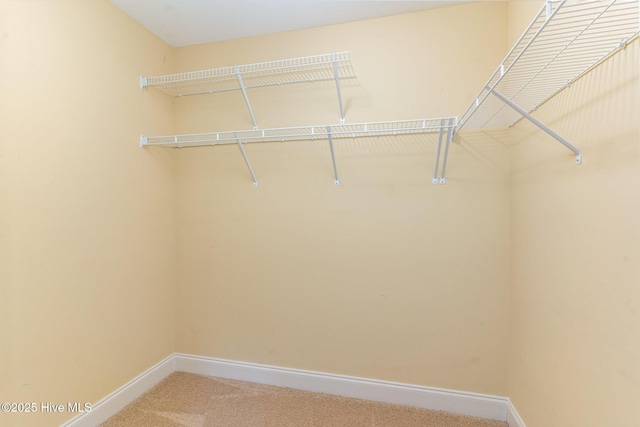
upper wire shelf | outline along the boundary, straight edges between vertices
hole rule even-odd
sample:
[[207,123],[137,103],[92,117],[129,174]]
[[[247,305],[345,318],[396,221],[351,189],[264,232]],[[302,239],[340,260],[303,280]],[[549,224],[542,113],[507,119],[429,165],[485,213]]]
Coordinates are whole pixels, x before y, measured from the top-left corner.
[[552,1],[548,0],[521,37],[479,93],[472,104],[460,118],[458,129],[465,127],[472,128],[512,126],[522,118],[523,114],[507,107],[506,101],[489,94],[497,92],[529,114],[616,51],[638,36],[639,28],[639,13],[638,0],[579,1],[571,0]]
[[245,88],[251,88],[286,84],[329,80],[355,78],[356,76],[351,61],[349,52],[334,53],[257,63],[150,77],[140,77],[140,87],[153,86],[173,96],[182,96],[238,90]]

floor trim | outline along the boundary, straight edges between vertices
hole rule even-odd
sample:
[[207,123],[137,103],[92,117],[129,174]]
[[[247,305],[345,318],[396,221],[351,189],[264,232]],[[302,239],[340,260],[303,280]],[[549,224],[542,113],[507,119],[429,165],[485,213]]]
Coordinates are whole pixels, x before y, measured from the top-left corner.
[[170,374],[179,371],[239,380],[363,399],[444,411],[503,421],[507,421],[509,427],[526,427],[509,399],[504,397],[386,381],[288,368],[178,353],[174,353],[93,405],[91,411],[80,414],[60,426],[63,427],[94,427],[105,421]]
[[507,399],[507,416],[506,420],[509,427],[526,427],[526,426],[510,399]]
[[61,427],[94,427],[102,423],[115,414],[148,390],[175,371],[175,354],[172,354],[116,390],[93,405],[90,412],[81,413],[70,420],[61,425]]
[[384,381],[355,377],[242,362],[183,354],[175,354],[176,371],[180,371],[298,389],[390,403],[406,405],[504,421],[506,417],[508,399],[503,397]]

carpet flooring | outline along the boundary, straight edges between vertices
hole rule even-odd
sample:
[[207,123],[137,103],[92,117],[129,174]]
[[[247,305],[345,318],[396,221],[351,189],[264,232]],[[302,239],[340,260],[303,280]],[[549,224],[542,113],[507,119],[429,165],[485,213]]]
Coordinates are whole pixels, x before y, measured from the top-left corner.
[[101,425],[101,427],[154,427],[265,426],[323,426],[446,427],[508,427],[505,422],[477,418],[405,406],[388,404],[259,384],[179,372],[175,372]]

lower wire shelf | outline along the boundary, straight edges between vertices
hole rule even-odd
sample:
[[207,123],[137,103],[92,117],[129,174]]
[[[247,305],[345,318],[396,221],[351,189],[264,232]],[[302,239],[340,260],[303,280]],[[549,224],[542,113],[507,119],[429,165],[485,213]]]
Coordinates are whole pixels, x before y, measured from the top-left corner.
[[[257,186],[257,180],[243,147],[247,143],[297,141],[327,139],[331,150],[336,186],[339,182],[333,147],[333,138],[340,138],[376,137],[394,135],[425,134],[432,133],[438,135],[438,145],[434,175],[432,182],[444,184],[446,164],[449,145],[453,138],[455,129],[458,123],[457,116],[443,118],[345,124],[324,125],[232,131],[158,136],[140,136],[140,147],[152,146],[182,148],[187,147],[197,147],[234,144],[238,145],[251,174],[254,186]],[[443,142],[445,146],[440,178],[438,176],[440,158]]]

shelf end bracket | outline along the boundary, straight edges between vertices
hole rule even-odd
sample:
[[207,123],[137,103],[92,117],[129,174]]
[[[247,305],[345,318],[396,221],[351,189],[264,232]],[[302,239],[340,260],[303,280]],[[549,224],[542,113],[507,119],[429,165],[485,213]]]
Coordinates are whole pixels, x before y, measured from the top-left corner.
[[145,135],[140,135],[140,139],[139,143],[141,148],[144,148],[147,144],[148,146],[148,137],[143,136]]
[[140,76],[140,89],[144,89],[147,85],[148,87],[148,78],[144,77],[145,76]]

